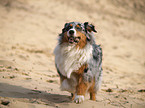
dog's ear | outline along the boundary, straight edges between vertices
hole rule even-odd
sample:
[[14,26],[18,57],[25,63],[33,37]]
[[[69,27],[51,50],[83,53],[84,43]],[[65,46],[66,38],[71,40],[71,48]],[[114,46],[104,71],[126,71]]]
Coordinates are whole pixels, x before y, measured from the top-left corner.
[[87,22],[85,22],[84,25],[85,30],[87,39],[89,42],[91,39],[90,35],[88,33],[93,31],[94,32],[98,32],[95,30],[95,26],[91,24],[90,24]]
[[65,29],[68,25],[68,23],[65,23],[64,27]]
[[95,26],[92,24],[87,23],[89,22],[85,22],[84,25],[86,33],[89,32],[93,32],[91,31],[96,32],[98,31],[95,30]]
[[65,23],[64,26],[63,30],[62,28],[62,33],[64,33],[66,29],[66,28],[68,25],[68,23]]

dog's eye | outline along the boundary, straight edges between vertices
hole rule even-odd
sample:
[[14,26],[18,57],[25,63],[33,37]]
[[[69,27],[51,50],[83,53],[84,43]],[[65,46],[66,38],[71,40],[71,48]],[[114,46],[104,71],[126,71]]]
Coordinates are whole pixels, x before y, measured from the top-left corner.
[[67,29],[68,30],[72,28],[72,26],[68,26]]
[[68,30],[72,28],[73,26],[71,23],[67,28]]
[[77,30],[80,31],[83,29],[80,27],[76,27]]
[[81,28],[80,27],[76,27],[77,30],[81,30]]
[[76,29],[79,30],[81,30],[81,26],[80,25],[76,25]]

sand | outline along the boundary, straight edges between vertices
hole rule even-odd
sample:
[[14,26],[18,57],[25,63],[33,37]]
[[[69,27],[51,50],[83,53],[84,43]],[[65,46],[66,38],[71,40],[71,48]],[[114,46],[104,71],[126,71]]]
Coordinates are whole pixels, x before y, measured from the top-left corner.
[[[71,0],[73,1],[64,0],[0,0],[0,108],[8,108],[6,107],[15,108],[68,108],[116,108],[120,107],[127,108],[145,108],[145,37],[145,4],[144,0],[139,1],[135,0],[130,1],[114,0]],[[95,34],[97,44],[101,44],[103,51],[103,78],[101,90],[98,92],[96,101],[90,101],[87,93],[83,104],[76,104],[71,101],[70,93],[60,90],[59,85],[59,77],[55,68],[53,51],[57,43],[57,38],[65,23],[71,21],[85,22],[87,21],[94,24],[98,33]]]

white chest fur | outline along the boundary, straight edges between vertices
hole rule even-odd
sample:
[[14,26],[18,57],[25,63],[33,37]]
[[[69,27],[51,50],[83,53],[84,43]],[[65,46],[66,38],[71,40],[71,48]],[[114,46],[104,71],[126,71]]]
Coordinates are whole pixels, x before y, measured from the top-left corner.
[[76,72],[76,70],[78,70],[83,64],[88,63],[92,56],[92,51],[93,49],[91,44],[90,46],[89,42],[83,49],[76,48],[75,46],[69,46],[65,44],[57,45],[54,51],[55,57],[55,62],[57,67],[61,73],[63,75],[67,77],[68,78],[70,78],[72,72]]

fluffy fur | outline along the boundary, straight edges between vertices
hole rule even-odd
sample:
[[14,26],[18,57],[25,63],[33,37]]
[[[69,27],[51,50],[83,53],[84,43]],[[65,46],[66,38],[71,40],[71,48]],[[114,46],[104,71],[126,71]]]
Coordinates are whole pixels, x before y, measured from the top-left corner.
[[59,36],[58,44],[55,49],[54,51],[55,57],[55,62],[57,70],[60,76],[61,86],[61,90],[64,90],[69,92],[73,94],[73,98],[72,98],[76,103],[80,103],[84,101],[84,97],[87,91],[88,92],[90,93],[90,99],[92,100],[96,100],[95,95],[99,89],[100,85],[101,85],[102,73],[102,50],[100,46],[95,44],[95,40],[94,37],[93,32],[97,32],[96,31],[93,25],[89,25],[87,22],[83,23],[75,22],[69,22],[71,23],[66,23],[63,29],[62,28],[62,32]]
[[54,52],[56,56],[55,57],[55,61],[57,64],[57,69],[58,67],[60,71],[61,69],[61,73],[63,76],[67,76],[67,78],[70,78],[71,74],[73,71],[77,71],[83,64],[88,63],[92,56],[92,51],[93,49],[91,45],[87,44],[84,49],[75,48],[75,46],[68,46],[65,44],[61,44],[63,45],[57,45],[57,46]]

